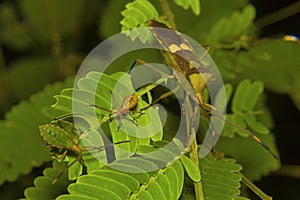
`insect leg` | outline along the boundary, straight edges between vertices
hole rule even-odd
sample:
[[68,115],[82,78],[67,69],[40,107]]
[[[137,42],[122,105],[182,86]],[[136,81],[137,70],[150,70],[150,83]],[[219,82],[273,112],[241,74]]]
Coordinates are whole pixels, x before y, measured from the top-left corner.
[[214,107],[208,104],[203,104],[204,107],[208,110],[215,116],[222,120],[228,124],[246,133],[257,142],[264,148],[277,160],[278,160],[278,158],[276,154],[272,151],[268,145],[267,145],[260,139],[250,131],[246,129],[245,129],[238,125],[230,121],[225,118],[220,114],[219,114],[217,109]]
[[62,172],[52,181],[52,184],[55,184],[62,175],[74,164],[78,161],[82,159],[81,156],[78,156],[77,159],[76,159],[70,163],[70,164],[66,166]]
[[59,155],[53,152],[54,153],[50,153],[50,155],[54,158],[58,160],[62,160],[66,155],[68,151],[69,150],[65,150],[64,153]]
[[155,104],[159,101],[163,99],[168,97],[169,96],[170,96],[176,92],[177,92],[180,87],[179,88],[179,84],[177,87],[172,90],[169,91],[163,94],[158,98],[152,102],[152,103],[145,107],[139,110],[141,110],[141,111],[145,110],[149,108]]
[[125,140],[121,141],[112,143],[102,146],[97,146],[99,147],[93,146],[85,146],[85,150],[84,148],[83,151],[87,151],[91,152],[92,150],[95,151],[100,151],[104,150],[108,147],[113,146],[111,145],[116,145],[124,143],[131,142],[130,140]]
[[207,48],[206,48],[204,53],[203,53],[199,59],[201,61],[208,53],[211,49],[211,46],[209,45],[208,44]]
[[93,104],[88,104],[88,106],[90,106],[106,111],[112,113],[112,110],[106,108]]
[[137,63],[144,65],[145,65],[154,71],[158,73],[167,78],[174,78],[174,75],[170,75],[163,72],[158,69],[150,64],[140,59],[136,59],[135,61],[135,65]]

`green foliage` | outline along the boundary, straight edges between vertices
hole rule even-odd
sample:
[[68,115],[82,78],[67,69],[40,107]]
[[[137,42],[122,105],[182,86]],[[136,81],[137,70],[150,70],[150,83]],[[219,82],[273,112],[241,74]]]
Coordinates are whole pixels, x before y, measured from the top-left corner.
[[[28,98],[32,94],[43,89],[44,85],[50,84],[55,78],[55,73],[53,69],[53,64],[54,66],[53,60],[48,57],[34,57],[36,58],[24,59],[20,59],[12,64],[12,68],[9,73],[11,80],[15,80],[12,83],[12,87],[18,99],[24,99]],[[30,77],[35,81],[28,81],[28,77]],[[29,82],[25,86],[23,82]]]
[[40,166],[42,163],[50,160],[47,149],[39,134],[37,127],[42,124],[47,122],[61,113],[53,111],[50,106],[53,102],[53,95],[57,93],[64,88],[72,85],[72,78],[63,83],[57,83],[47,87],[41,92],[31,97],[29,101],[25,101],[13,108],[10,112],[6,114],[6,119],[0,122],[0,136],[1,134],[0,147],[1,154],[0,161],[0,170],[7,173],[1,173],[0,178],[0,183],[2,184],[6,181],[14,181],[22,174],[28,174],[32,169],[34,167]]
[[191,179],[195,182],[199,182],[201,179],[201,175],[198,169],[195,165],[188,157],[184,156],[181,159],[181,161],[187,173]]
[[[200,160],[201,180],[203,187],[204,198],[207,199],[249,199],[240,196],[240,191],[241,183],[240,185],[241,178],[236,172],[242,171],[242,166],[238,164],[232,159],[221,158],[217,158],[211,155],[209,155],[204,158]],[[185,186],[180,199],[187,200],[192,199],[196,199],[192,192],[186,189],[192,187],[192,182],[185,180]]]
[[[93,113],[97,113],[104,118],[102,118],[100,124],[101,125],[111,119],[112,121],[109,125],[110,131],[114,142],[117,142],[125,140],[131,140],[131,150],[135,150],[137,144],[149,144],[150,138],[153,140],[159,140],[163,137],[161,131],[154,135],[152,132],[156,127],[160,127],[161,123],[156,109],[152,107],[148,109],[142,114],[138,112],[130,114],[128,112],[127,116],[119,116],[124,114],[122,113],[118,113],[122,107],[123,99],[130,96],[134,91],[129,74],[120,72],[109,76],[105,74],[97,72],[89,72],[86,76],[78,81],[78,89],[69,88],[62,91],[60,95],[55,96],[57,102],[53,107],[67,113],[72,113],[72,101],[78,103],[75,105],[88,115],[79,115],[78,117],[84,118],[90,125],[94,129],[99,126],[97,122],[91,120],[91,116]],[[139,133],[135,133],[136,123],[139,126],[147,126],[151,121],[151,126],[144,130],[143,137],[148,135],[152,136],[144,139],[132,136]],[[134,107],[138,110],[149,105],[142,100],[138,94],[138,104]],[[73,98],[71,93],[75,91],[77,95]],[[98,108],[88,105],[96,105]],[[108,117],[111,113],[113,116]],[[118,91],[113,93],[112,91]],[[95,96],[95,99],[91,98]],[[127,129],[123,129],[124,126]]]
[[[226,115],[226,118],[230,121],[238,125],[243,128],[254,130],[256,133],[265,134],[269,134],[269,129],[262,123],[257,120],[256,116],[264,114],[263,111],[257,110],[256,109],[257,102],[262,94],[263,90],[263,82],[257,81],[252,83],[248,80],[243,80],[238,86],[234,94],[232,101],[231,107],[232,113]],[[249,135],[236,128],[225,123],[222,136],[230,137],[234,137],[235,133],[237,133],[241,136],[247,137]],[[229,95],[231,89],[228,87],[227,98],[230,99],[231,95]]]
[[252,5],[248,5],[244,7],[242,11],[238,12],[233,12],[230,17],[223,18],[213,27],[208,36],[206,40],[206,42],[212,46],[219,48],[220,46],[224,48],[233,48],[236,50],[240,49],[242,47],[247,47],[247,41],[240,40],[239,38],[243,37],[247,37],[246,35],[253,24],[253,22],[255,15],[255,9]]
[[[186,12],[174,5],[170,4],[170,6],[173,12],[176,13],[175,19],[177,25],[177,29],[193,38],[201,44],[205,45],[209,44],[207,40],[212,30],[223,18],[227,18],[231,16],[233,12],[236,12],[244,7],[249,2],[246,0],[230,0],[226,1],[226,4],[222,4],[222,6],[215,6],[221,3],[217,0],[212,0],[201,4],[201,15],[197,16],[190,12]],[[183,17],[176,17],[177,16],[185,16]],[[186,23],[188,18],[189,23]],[[218,33],[222,35],[222,32]],[[194,28],[191,28],[191,24],[192,26]]]
[[182,7],[183,8],[187,10],[190,7],[194,13],[195,15],[199,15],[200,13],[200,0],[174,0],[174,1],[177,5]]
[[[77,85],[78,89],[68,88],[63,90],[60,95],[56,95],[57,102],[53,107],[58,110],[70,114],[72,113],[72,102],[77,102],[76,106],[80,107],[84,112],[74,117],[82,118],[89,124],[88,127],[82,127],[81,124],[75,124],[76,128],[84,131],[84,135],[82,135],[81,140],[84,140],[84,144],[90,146],[94,146],[98,147],[103,146],[103,140],[101,134],[97,129],[103,124],[108,123],[110,132],[106,133],[111,137],[113,142],[119,142],[129,140],[131,141],[127,144],[120,145],[125,150],[133,152],[137,150],[138,145],[145,145],[150,143],[150,137],[152,141],[161,140],[163,135],[161,131],[154,135],[153,134],[154,129],[161,126],[160,118],[155,108],[148,109],[143,113],[138,112],[130,114],[130,111],[123,117],[124,113],[118,113],[122,106],[128,106],[122,104],[124,98],[130,96],[134,90],[131,82],[130,77],[127,73],[117,73],[110,76],[97,72],[89,72],[87,75],[79,80]],[[96,159],[92,159],[90,155],[88,154],[83,156],[87,170],[90,171],[101,165]],[[150,123],[152,125],[143,131],[143,137],[135,137],[135,134],[142,134],[135,131],[138,126],[146,126]],[[69,168],[71,174],[81,174],[82,169],[75,165]],[[138,110],[148,105],[139,97],[138,105],[134,107]],[[93,116],[93,112],[99,113],[100,123],[99,125],[97,119]],[[106,155],[101,155],[102,164],[107,162]],[[73,159],[69,160],[69,165],[77,157],[73,157]],[[77,95],[75,97],[71,96],[74,91]],[[119,91],[116,93],[110,93],[113,91]],[[92,100],[95,95],[95,100],[93,103]],[[96,105],[100,108],[98,108],[90,105]],[[116,152],[117,156],[118,158],[118,152]]]
[[139,38],[141,42],[145,43],[145,42],[150,40],[151,38],[151,33],[149,30],[137,29],[135,28],[140,28],[147,27],[147,22],[152,19],[158,18],[159,14],[155,7],[147,0],[137,0],[130,3],[126,4],[126,9],[123,11],[121,13],[124,18],[119,22],[122,26],[121,31],[124,32],[130,30],[130,37],[133,41],[137,38]]
[[18,20],[13,8],[11,4],[7,2],[1,5],[0,12],[0,22],[2,29],[1,36],[1,40],[4,44],[8,45],[14,49],[19,50],[21,50],[29,48],[29,47],[32,42],[32,37],[31,39],[28,33],[28,28],[23,24],[18,22]]
[[[35,1],[31,0],[25,0],[20,3],[21,9],[26,17],[28,25],[32,27],[35,31],[34,35],[36,40],[45,41],[52,41],[50,40],[53,36],[53,32],[48,32],[48,26],[51,26],[51,24],[55,24],[55,26],[52,25],[52,30],[59,33],[63,35],[68,35],[73,34],[77,27],[76,27],[80,21],[82,9],[85,5],[85,1],[81,0],[65,1],[63,3],[57,0],[52,1],[47,3],[41,2],[36,3]],[[89,12],[85,12],[85,14],[88,14],[86,18],[87,20],[89,16],[94,14],[90,7]],[[49,16],[49,12],[54,12],[57,14]],[[70,5],[72,5],[72,9],[70,9]],[[69,12],[65,12],[68,8]],[[60,19],[64,19],[64,21],[58,20]],[[35,16],[39,16],[38,18]]]
[[[237,137],[233,138],[229,138],[221,137],[216,146],[217,150],[224,152],[224,154],[235,158],[243,167],[243,172],[249,179],[254,180],[259,180],[263,176],[267,175],[272,171],[277,171],[280,167],[280,163],[272,157],[270,155],[264,148],[258,146],[258,144],[250,138]],[[266,135],[260,135],[261,140],[270,146],[271,149],[274,149],[276,154],[278,154],[276,151],[276,145],[275,140],[273,135],[270,134]]]
[[240,72],[242,72],[238,79],[244,79],[245,77],[249,78],[253,80],[259,80],[264,82],[265,87],[273,91],[281,93],[289,94],[292,99],[297,107],[300,108],[299,93],[299,65],[300,57],[299,59],[300,48],[298,43],[294,42],[286,41],[279,39],[269,39],[261,40],[254,45],[249,51],[239,53],[236,58],[233,59],[232,62],[238,62],[234,65],[238,66]]
[[[76,183],[70,185],[68,189],[71,195],[62,195],[57,199],[78,199],[76,198],[91,199],[99,198],[103,199],[107,198],[120,199],[144,199],[148,198],[157,199],[176,199],[180,196],[183,185],[183,166],[177,161],[171,164],[167,167],[151,173],[139,173],[141,174],[121,172],[111,169],[120,163],[132,163],[132,159],[128,160],[122,160],[116,161],[100,170],[94,171],[79,178]],[[217,159],[212,156],[209,156],[201,160],[200,165],[202,175],[203,189],[205,198],[220,199],[238,199],[241,177],[234,173],[241,170],[241,166],[235,163],[235,161],[231,159]],[[145,170],[145,165],[137,165],[141,172]],[[189,162],[189,159],[184,156],[181,157],[181,161],[185,160],[183,163]],[[156,165],[156,162],[150,162],[147,166]],[[132,165],[128,165],[129,168],[133,168],[136,172],[138,170]],[[120,188],[117,190],[113,189],[115,188]]]
[[217,159],[210,155],[200,160],[200,165],[202,176],[203,189],[204,195],[206,199],[240,199],[239,194],[240,196],[240,189],[239,191],[240,185],[241,177],[234,172],[238,172],[243,168],[234,162],[236,161],[232,159]]
[[[265,106],[261,106],[261,102],[263,90],[263,84],[259,81],[251,82],[248,80],[243,80],[237,87],[232,97],[232,85],[226,85],[225,88],[227,92],[227,99],[232,98],[231,108],[232,113],[226,114],[226,119],[244,128],[254,131],[259,137],[263,141],[270,146],[270,148],[275,150],[275,154],[278,155],[273,137],[269,130],[270,127],[268,111]],[[221,138],[216,147],[219,150],[237,159],[243,166],[243,172],[251,179],[257,180],[260,177],[267,174],[268,172],[277,170],[281,165],[275,160],[262,148],[256,147],[257,143],[252,140],[249,135],[225,123]],[[243,152],[239,150],[243,148]],[[238,133],[238,135],[234,134]]]
[[59,162],[54,161],[52,167],[50,168],[46,168],[43,172],[43,176],[40,176],[35,179],[34,183],[34,187],[30,187],[25,190],[24,194],[26,198],[31,200],[38,199],[43,199],[47,200],[54,199],[59,195],[67,193],[67,186],[72,182],[67,179],[67,173],[62,176],[56,183],[57,184],[52,184],[53,179],[57,177],[60,172],[67,166],[65,162],[57,163]]
[[[172,98],[168,98],[163,101],[172,112],[168,113],[168,120],[161,131],[157,133],[152,131],[162,127],[157,107],[153,106],[140,112],[161,94],[160,88],[146,90],[144,86],[135,91],[129,74],[121,72],[110,75],[90,71],[73,86],[72,79],[49,86],[26,101],[21,102],[6,114],[6,119],[0,122],[0,171],[0,185],[7,181],[15,181],[22,174],[29,174],[33,168],[51,160],[45,142],[47,142],[60,157],[65,149],[69,150],[66,156],[53,162],[53,167],[44,170],[44,175],[35,179],[34,186],[25,190],[25,198],[30,199],[177,199],[195,199],[195,189],[198,183],[205,199],[246,199],[241,191],[241,178],[238,174],[241,170],[250,180],[257,180],[280,167],[280,163],[273,158],[244,132],[225,123],[222,136],[211,154],[200,160],[200,166],[196,166],[193,160],[186,155],[195,149],[185,148],[179,140],[171,139],[176,132],[177,123],[180,119],[175,111]],[[76,67],[81,61],[84,49],[89,48],[93,41],[86,40],[95,37],[95,22],[98,23],[99,36],[105,38],[121,31],[132,31],[130,37],[145,42],[151,38],[151,32],[137,32],[135,28],[148,27],[147,22],[153,18],[170,24],[175,23],[178,30],[192,37],[203,44],[212,46],[211,54],[224,78],[228,104],[228,108],[215,106],[221,111],[228,109],[227,119],[241,127],[252,131],[277,154],[275,139],[268,129],[273,128],[272,116],[264,101],[264,88],[277,92],[289,94],[300,109],[299,56],[299,41],[285,41],[281,38],[259,39],[259,30],[254,24],[256,9],[245,0],[229,0],[222,4],[216,0],[201,2],[201,17],[199,0],[150,1],[146,0],[119,1],[115,0],[106,2],[77,0],[73,1],[59,1],[35,2],[31,0],[23,0],[17,3],[6,1],[0,6],[0,43],[0,84],[10,91],[1,91],[0,107],[1,111],[15,100],[23,100],[42,89],[45,85],[76,73]],[[53,127],[52,131],[65,137],[70,131],[70,125],[50,122],[56,117],[73,113],[75,105],[80,113],[75,113],[75,122],[70,118],[65,119],[75,124],[71,139],[66,142],[55,138],[42,138],[38,132],[38,126],[45,124],[46,128]],[[161,60],[161,55],[147,52],[132,52],[112,64],[116,69],[127,70],[136,58],[147,60]],[[104,135],[114,142],[131,141],[120,145],[126,154],[115,148],[115,160],[109,162],[104,146]],[[138,102],[129,110],[123,104],[124,100],[133,94],[138,95]],[[124,167],[140,173],[132,173],[115,170]],[[94,154],[86,152],[84,144],[96,150]],[[149,128],[141,133],[136,131],[136,127],[145,127],[150,124]],[[61,172],[65,172],[54,185],[52,182]],[[74,151],[74,142],[82,151]],[[200,131],[206,128],[201,120]],[[107,48],[107,56],[111,55],[111,49]],[[10,57],[16,54],[15,59],[11,62]],[[74,165],[68,167],[73,161],[77,161]],[[84,123],[77,123],[77,118]],[[83,162],[78,161],[82,155]],[[7,62],[2,57],[9,58]]]
[[136,27],[144,27],[146,22],[150,20],[151,19],[158,17],[158,13],[154,6],[147,0],[136,0],[136,1],[126,4],[126,8],[125,10],[121,12],[122,16],[124,17],[120,23],[122,26],[122,32],[125,31],[129,30]]
[[[80,38],[84,36],[86,28],[89,27],[98,16],[99,8],[99,1],[92,0],[87,3],[81,0],[69,1],[35,2],[31,0],[16,1],[18,2],[7,1],[1,2],[0,11],[0,27],[1,25],[0,40],[1,45],[0,52],[0,83],[3,84],[3,90],[10,91],[9,93],[1,93],[1,99],[7,101],[0,101],[0,112],[9,111],[6,107],[8,102],[14,102],[28,99],[33,94],[38,92],[46,85],[64,79],[68,76],[74,75],[76,66],[80,64],[82,60],[82,50],[78,50],[83,46]],[[87,6],[88,8],[89,12],[86,12]],[[64,11],[69,9],[69,13]]]
[[[93,199],[97,198],[106,199],[104,198],[113,199],[178,199],[181,193],[183,182],[183,168],[180,162],[176,161],[167,167],[154,172],[149,173],[129,173],[117,171],[108,167],[111,165],[100,170],[94,171],[88,175],[80,177],[75,184],[71,184],[68,189],[71,195],[63,195],[58,198],[59,200],[64,199],[76,199],[80,198],[87,199]],[[141,172],[145,169],[137,167],[136,172],[139,168]],[[118,161],[111,164],[113,165],[117,165]],[[149,164],[155,165],[156,164],[149,161]],[[128,167],[133,167],[132,165],[128,165]],[[119,162],[126,162],[126,160]]]

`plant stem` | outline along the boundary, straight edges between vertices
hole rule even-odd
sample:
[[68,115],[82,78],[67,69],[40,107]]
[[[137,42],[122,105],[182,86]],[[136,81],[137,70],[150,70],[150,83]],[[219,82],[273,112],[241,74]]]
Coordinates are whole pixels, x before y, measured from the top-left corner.
[[240,172],[236,172],[237,174],[241,176],[242,180],[249,189],[250,189],[263,200],[272,200],[272,197],[266,194],[253,183],[246,177],[241,173]]
[[168,0],[160,0],[160,2],[163,12],[165,16],[169,22],[172,28],[176,29],[176,25],[174,21],[174,16],[171,10],[169,5]]
[[298,1],[294,3],[275,12],[265,16],[255,21],[255,25],[259,28],[262,28],[272,24],[289,17],[299,12],[300,10],[300,1]]
[[46,1],[48,7],[47,11],[49,22],[49,27],[51,34],[52,43],[51,52],[55,63],[55,67],[58,72],[58,76],[65,76],[65,69],[62,63],[63,61],[62,49],[61,38],[61,33],[59,32],[58,25],[58,19],[56,15],[54,14],[56,11],[55,3],[49,0]]
[[[190,157],[191,159],[198,169],[201,175],[199,164],[198,147],[195,134],[193,134],[195,138],[193,140],[191,147],[192,152],[191,150]],[[204,200],[204,196],[202,188],[202,185],[201,178],[199,182],[194,182],[194,186],[195,192],[196,200]],[[194,130],[193,128],[192,130]]]
[[276,175],[286,176],[294,178],[300,178],[300,166],[298,165],[282,165],[280,169],[277,172],[276,170]]

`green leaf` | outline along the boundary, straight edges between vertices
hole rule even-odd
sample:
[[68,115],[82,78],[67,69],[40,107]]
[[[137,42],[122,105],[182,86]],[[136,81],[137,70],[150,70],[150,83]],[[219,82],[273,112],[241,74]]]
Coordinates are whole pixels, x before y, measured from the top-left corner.
[[6,114],[6,119],[0,122],[0,134],[1,138],[0,143],[0,149],[1,153],[0,160],[0,171],[6,171],[6,173],[1,173],[0,178],[0,185],[5,181],[14,181],[22,174],[29,174],[33,167],[40,166],[42,163],[50,160],[49,151],[46,147],[45,143],[40,136],[37,127],[60,115],[61,113],[49,108],[54,102],[53,96],[58,93],[62,88],[69,87],[73,85],[72,79],[68,79],[63,83],[59,83],[48,86],[41,92],[31,97],[29,101],[24,101],[12,108],[10,112]]
[[240,185],[241,177],[235,173],[241,170],[243,168],[239,165],[232,159],[227,159],[223,158],[221,159],[217,159],[210,155],[209,155],[204,158],[200,160],[200,166],[202,178],[201,180],[203,187],[203,191],[205,199],[219,199],[217,200],[234,199],[240,195],[240,189],[239,191]]
[[225,104],[223,104],[223,99],[224,97],[221,92],[218,92],[215,98],[214,105],[217,109],[220,112],[218,113],[222,113],[226,111],[226,107],[232,95],[233,90],[233,86],[229,84],[225,84],[224,86],[226,98]]
[[[121,31],[126,33],[129,34],[130,38],[134,41],[137,37],[138,38],[144,43],[152,38],[151,32],[147,29],[135,29],[138,28],[145,27],[146,23],[147,22],[151,19],[157,18],[158,17],[158,13],[154,6],[147,0],[136,0],[132,2],[125,5],[126,9],[120,13],[125,17],[119,22],[122,26]],[[126,31],[131,30],[130,32],[126,32]]]
[[122,31],[131,30],[129,29],[135,28],[146,23],[149,19],[152,19],[158,17],[158,13],[154,6],[147,0],[136,0],[132,2],[125,5],[126,9],[120,13],[124,16],[124,19],[120,22],[122,26]]
[[269,129],[264,125],[262,125],[264,124],[257,121],[256,120],[255,116],[252,115],[248,113],[249,114],[245,114],[244,118],[245,122],[249,125],[249,127],[253,128],[254,131],[258,133],[264,134],[268,134],[269,133]]
[[[70,180],[74,180],[78,178],[82,173],[82,168],[83,170],[82,164],[78,161],[68,168],[68,179]],[[69,165],[78,158],[74,157],[68,156],[68,163]]]
[[201,175],[199,170],[195,165],[190,158],[189,158],[185,156],[183,156],[182,158],[181,156],[181,161],[187,173],[191,179],[195,182],[199,182],[201,178]]
[[258,98],[262,95],[264,87],[262,82],[258,81],[255,81],[245,92],[243,103],[243,110],[248,111],[252,111],[257,103]]
[[[158,111],[154,106],[144,111],[146,113],[140,113],[139,110],[149,105],[138,96],[137,105],[133,105],[136,111],[128,111],[127,105],[123,105],[124,100],[135,93],[129,74],[120,72],[112,75],[111,76],[97,72],[89,72],[86,76],[77,81],[78,89],[69,88],[62,91],[60,95],[54,97],[58,100],[53,107],[68,114],[73,112],[74,105],[83,111],[76,116],[87,121],[92,129],[98,129],[98,127],[104,124],[109,123],[109,128],[113,142],[118,142],[126,140],[130,140],[128,152],[134,152],[136,149],[138,144],[149,144],[150,140],[160,140],[162,137],[161,123]],[[96,118],[91,114],[96,113],[99,115],[100,124]],[[117,157],[123,153],[117,151],[116,154]],[[98,107],[90,106],[88,105],[95,105]],[[74,97],[73,93],[77,94]],[[109,122],[110,119],[113,122]],[[77,110],[76,112],[81,112]],[[95,144],[93,145],[100,146]]]
[[[262,176],[266,176],[272,172],[277,170],[280,166],[280,161],[276,160],[263,148],[250,138],[234,137],[236,138],[227,138],[221,137],[216,146],[216,149],[223,152],[227,155],[236,159],[243,167],[243,173],[251,180],[259,180]],[[275,153],[277,156],[278,153],[276,149],[276,144],[273,135],[270,134],[266,135],[260,135],[261,140],[265,142]]]
[[53,165],[51,168],[46,168],[43,172],[44,175],[39,177],[35,178],[34,183],[34,187],[30,187],[25,190],[24,194],[27,200],[28,199],[42,199],[47,200],[54,199],[58,196],[66,193],[67,187],[70,183],[70,181],[68,181],[67,174],[63,174],[58,181],[54,184],[52,182],[65,168],[67,166],[65,162],[59,163],[55,161],[54,160]]
[[[265,124],[257,120],[262,119],[257,117],[265,114],[260,110],[254,110],[257,106],[259,98],[261,98],[263,91],[263,83],[259,81],[256,81],[252,83],[248,80],[244,80],[238,85],[234,94],[231,106],[233,113],[231,114],[227,114],[227,119],[242,128],[246,129],[250,128],[256,132],[262,134],[268,134],[269,130]],[[230,127],[231,125],[224,123],[223,136],[230,137],[234,137],[235,132],[242,136],[247,137],[248,134],[241,130],[237,128]]]
[[[232,12],[240,9],[247,4],[248,0],[229,0],[221,6],[214,6],[219,4],[219,0],[210,0],[201,5],[201,15],[196,17],[192,12],[187,12],[180,7],[177,6],[173,1],[169,1],[172,12],[177,14],[176,15],[175,18],[178,30],[190,36],[203,44],[209,44],[205,38],[209,35],[210,31],[221,18],[225,17],[230,16]],[[105,20],[101,20],[99,26],[99,30],[101,30],[101,37],[107,37],[116,34],[120,32],[119,21],[123,19],[121,17],[119,14],[124,8],[126,1],[112,0],[108,3],[107,9],[100,13]],[[157,8],[161,7],[158,1],[152,3]],[[191,23],[194,26],[191,29]],[[177,16],[185,16],[183,17],[176,17]]]
[[243,111],[243,107],[246,95],[245,96],[245,92],[250,86],[250,81],[248,80],[243,80],[238,86],[235,92],[232,102],[232,110],[234,113],[238,113],[242,111]]
[[212,29],[209,34],[207,38],[207,41],[211,46],[216,47],[221,45],[222,39],[226,41],[232,48],[238,49],[242,47],[243,45],[242,41],[236,40],[234,40],[234,38],[238,38],[237,39],[243,35],[247,34],[247,32],[252,25],[255,17],[255,9],[252,5],[248,5],[244,7],[244,9],[240,12],[236,12],[238,11],[233,12],[230,17],[226,18],[222,18]]
[[187,10],[190,6],[195,15],[199,15],[200,13],[200,0],[174,0],[175,3],[179,6],[180,6],[186,10]]
[[[36,2],[32,0],[24,0],[20,2],[20,7],[26,19],[26,23],[31,27],[35,39],[43,42],[48,41],[46,42],[52,41],[53,34],[56,33],[69,36],[77,30],[81,26],[79,23],[83,19],[82,12],[86,12],[85,13],[85,15],[91,15],[92,12],[96,16],[97,10],[93,10],[95,9],[97,4],[91,5],[89,7],[89,13],[85,11],[85,1],[81,0],[67,0],[63,2],[55,0],[48,2]],[[69,10],[69,13],[64,11]]]
[[[281,39],[260,40],[257,42],[252,44],[252,48],[251,48],[246,52],[240,52],[235,59],[231,61],[236,63],[231,66],[236,66],[242,70],[237,79],[238,80],[244,79],[246,77],[252,80],[259,80],[263,82],[266,88],[277,93],[289,94],[292,98],[297,107],[300,108],[299,97],[299,92],[300,85],[298,77],[300,76],[299,67],[300,60],[299,56],[300,50],[300,46],[298,43],[294,42],[285,41]],[[283,71],[282,66],[286,66]]]
[[[76,199],[81,196],[84,199],[105,199],[103,198],[112,199],[158,199],[156,198],[165,199],[178,199],[182,190],[183,180],[183,169],[181,163],[176,161],[167,167],[151,173],[144,172],[144,173],[128,173],[114,170],[114,169],[105,167],[105,168],[92,172],[91,174],[85,175],[79,178],[76,183],[69,185],[68,191],[71,193],[67,195],[62,195],[57,198],[58,200],[67,199]],[[144,168],[140,165],[135,165],[134,167],[142,172]],[[111,168],[118,163],[120,163],[120,161],[116,161],[111,164]],[[122,161],[124,163],[131,163],[133,159]],[[144,174],[149,175],[145,181],[143,178]],[[133,165],[129,165],[127,166],[133,167]],[[153,162],[151,165],[155,165]]]
[[[230,138],[234,138],[235,136],[236,128],[225,123],[222,131],[222,135],[221,136]],[[232,122],[234,122],[234,115],[232,114],[226,114],[226,119]]]
[[[19,59],[10,66],[13,67],[9,71],[9,76],[12,81],[12,85],[14,93],[18,99],[22,100],[30,97],[30,95],[35,93],[41,90],[46,85],[52,83],[56,79],[55,72],[53,67],[54,63],[52,58],[44,57],[32,57],[24,59]],[[30,77],[30,80],[27,78]]]
[[[130,192],[130,189],[123,184],[116,180],[109,178],[93,175],[89,175],[91,176],[83,176],[79,178],[77,182],[79,184],[73,184],[69,186],[68,190],[69,192],[74,194],[81,195],[89,191],[90,195],[90,197],[108,199],[124,199],[124,197],[129,196]],[[111,188],[115,188],[114,192],[111,191]]]
[[17,15],[11,2],[3,2],[2,4],[1,2],[0,15],[0,24],[2,29],[1,30],[1,42],[6,45],[13,49],[18,51],[28,49],[32,43],[32,39],[30,36],[29,32],[29,28],[23,23],[18,21]]
[[[180,8],[175,5],[171,5],[172,12],[177,14],[175,18],[178,30],[190,36],[202,44],[209,44],[207,38],[209,37],[212,30],[219,22],[223,18],[227,18],[231,16],[233,12],[235,12],[243,8],[247,4],[248,0],[230,0],[226,1],[226,4],[222,4],[222,6],[216,6],[220,2],[217,0],[211,0],[201,4],[201,15],[197,16],[190,12],[186,12]],[[183,17],[176,17],[177,16],[185,16]],[[193,28],[190,27],[193,26]]]

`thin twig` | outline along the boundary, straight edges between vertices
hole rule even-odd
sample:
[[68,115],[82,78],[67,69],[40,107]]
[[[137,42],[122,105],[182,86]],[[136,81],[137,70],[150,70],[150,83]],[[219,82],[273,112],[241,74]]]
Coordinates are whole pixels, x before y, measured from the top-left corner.
[[174,15],[171,10],[169,5],[168,0],[160,0],[160,3],[164,14],[170,24],[172,28],[176,29],[176,25],[174,21]]
[[[199,164],[198,146],[197,144],[195,133],[192,133],[192,134],[195,138],[194,138],[191,146],[191,150],[190,157],[193,162],[198,169],[201,175]],[[196,200],[204,200],[204,196],[202,188],[202,185],[201,178],[199,182],[194,182],[195,194]],[[192,130],[194,130],[193,128]]]
[[291,177],[294,178],[300,178],[300,166],[298,165],[282,165],[280,169],[274,173],[276,173],[276,175],[285,176]]
[[291,16],[299,12],[300,12],[300,1],[298,1],[294,3],[275,12],[265,16],[255,21],[255,25],[259,28],[262,28],[275,23]]

